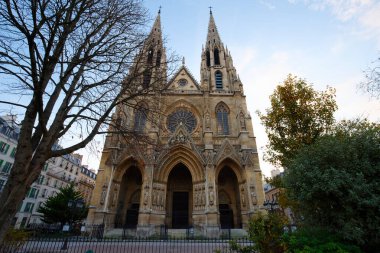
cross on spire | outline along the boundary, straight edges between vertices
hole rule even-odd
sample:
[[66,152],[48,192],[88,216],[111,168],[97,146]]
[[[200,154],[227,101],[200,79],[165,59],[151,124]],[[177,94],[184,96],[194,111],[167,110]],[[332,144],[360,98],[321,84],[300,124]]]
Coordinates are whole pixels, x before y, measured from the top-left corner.
[[210,14],[212,14],[212,6],[207,7],[210,9]]
[[161,12],[161,8],[162,8],[160,4],[158,14],[162,13]]

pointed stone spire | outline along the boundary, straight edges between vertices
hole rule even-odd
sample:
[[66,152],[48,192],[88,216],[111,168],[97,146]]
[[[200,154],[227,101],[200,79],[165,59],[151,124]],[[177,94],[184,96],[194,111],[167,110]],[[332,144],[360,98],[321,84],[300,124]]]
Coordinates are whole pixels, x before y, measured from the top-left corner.
[[219,36],[218,32],[212,12],[210,6],[210,17],[209,21],[207,38],[206,45],[211,46],[209,45],[216,44],[218,45],[221,44],[220,36]]
[[160,19],[161,7],[160,7],[156,18],[153,26],[149,36],[151,39],[153,38],[161,40],[162,36],[161,31],[161,23]]

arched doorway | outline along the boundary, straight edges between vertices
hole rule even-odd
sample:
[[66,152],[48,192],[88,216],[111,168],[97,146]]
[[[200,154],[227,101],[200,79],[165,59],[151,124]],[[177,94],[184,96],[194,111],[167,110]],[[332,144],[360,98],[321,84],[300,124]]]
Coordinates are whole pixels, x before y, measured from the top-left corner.
[[115,219],[115,228],[136,228],[138,221],[138,216],[140,204],[140,200],[142,180],[142,176],[140,170],[135,166],[130,167],[124,174],[121,182],[119,196],[118,200],[117,213]]
[[220,171],[218,175],[218,203],[220,223],[221,228],[241,228],[241,213],[240,202],[239,187],[237,178],[233,170],[229,167],[225,166]]
[[181,228],[188,228],[192,223],[192,207],[193,203],[192,184],[192,177],[190,172],[186,166],[181,163],[173,168],[170,173],[168,178],[167,191],[167,218],[166,223],[169,227],[178,229]]

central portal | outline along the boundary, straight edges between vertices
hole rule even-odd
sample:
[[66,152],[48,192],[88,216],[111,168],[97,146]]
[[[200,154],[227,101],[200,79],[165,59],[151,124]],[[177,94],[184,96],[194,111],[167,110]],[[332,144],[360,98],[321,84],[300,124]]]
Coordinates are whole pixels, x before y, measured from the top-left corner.
[[189,226],[189,193],[187,192],[173,192],[173,198],[172,219],[172,227],[175,228],[188,228]]
[[187,228],[192,225],[192,207],[193,203],[192,198],[192,178],[190,173],[187,167],[181,163],[173,168],[169,175],[168,181],[167,202],[167,213],[166,224],[171,228],[180,229]]

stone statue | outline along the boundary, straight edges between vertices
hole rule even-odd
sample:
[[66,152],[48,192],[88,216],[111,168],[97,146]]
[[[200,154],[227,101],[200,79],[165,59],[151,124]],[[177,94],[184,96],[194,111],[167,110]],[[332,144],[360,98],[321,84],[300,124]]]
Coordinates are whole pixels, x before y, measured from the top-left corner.
[[117,185],[115,185],[113,197],[112,204],[112,206],[115,206],[117,201],[118,193],[119,186]]
[[242,206],[246,207],[244,206],[246,206],[245,193],[244,186],[242,186],[241,189],[241,198]]
[[205,117],[205,126],[208,131],[210,128],[210,116],[208,112],[206,112]]
[[213,206],[214,204],[214,193],[212,185],[210,188],[209,186],[209,202],[210,206]]
[[244,113],[241,111],[239,117],[240,124],[241,130],[246,130],[246,125]]
[[149,186],[147,183],[144,190],[144,205],[147,205],[149,200]]
[[257,197],[255,191],[255,187],[253,186],[251,186],[251,200],[253,205],[257,205]]
[[105,184],[102,189],[100,201],[100,204],[103,205],[105,203],[107,187]]

